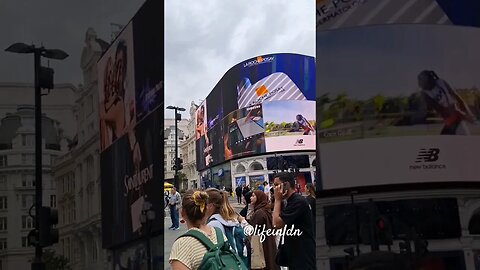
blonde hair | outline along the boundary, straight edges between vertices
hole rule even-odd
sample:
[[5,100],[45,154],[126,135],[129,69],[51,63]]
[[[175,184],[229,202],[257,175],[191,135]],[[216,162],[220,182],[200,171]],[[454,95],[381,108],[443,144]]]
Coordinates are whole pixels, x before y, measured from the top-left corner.
[[236,220],[238,216],[231,205],[229,204],[228,197],[227,193],[219,190],[215,188],[209,188],[205,191],[208,195],[208,203],[212,203],[215,207],[214,214],[220,214],[224,220]]
[[182,200],[182,207],[189,221],[196,226],[199,226],[206,214],[205,206],[208,201],[208,194],[205,192],[197,190],[188,190]]

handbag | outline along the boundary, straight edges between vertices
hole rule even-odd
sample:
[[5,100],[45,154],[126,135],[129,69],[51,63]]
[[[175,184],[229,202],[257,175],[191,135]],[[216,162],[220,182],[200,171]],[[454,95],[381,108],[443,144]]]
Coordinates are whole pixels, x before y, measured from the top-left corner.
[[266,268],[266,263],[264,254],[263,245],[260,240],[260,236],[254,235],[251,238],[251,269],[262,269]]
[[284,241],[284,237],[283,235],[278,246],[276,255],[275,260],[276,264],[279,266],[288,266],[288,253],[285,246]]

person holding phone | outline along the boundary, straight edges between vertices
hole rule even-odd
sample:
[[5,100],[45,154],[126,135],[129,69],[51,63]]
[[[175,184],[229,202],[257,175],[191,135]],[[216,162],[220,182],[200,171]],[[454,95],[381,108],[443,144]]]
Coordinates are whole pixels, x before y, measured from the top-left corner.
[[[287,172],[281,172],[274,177],[274,198],[273,225],[275,229],[280,229],[287,225],[287,229],[300,230],[301,234],[289,236],[285,235],[283,244],[279,249],[277,256],[277,264],[288,267],[289,270],[304,269],[316,269],[314,228],[310,206],[306,198],[295,192],[295,181],[293,175]],[[281,205],[285,199],[285,205]]]

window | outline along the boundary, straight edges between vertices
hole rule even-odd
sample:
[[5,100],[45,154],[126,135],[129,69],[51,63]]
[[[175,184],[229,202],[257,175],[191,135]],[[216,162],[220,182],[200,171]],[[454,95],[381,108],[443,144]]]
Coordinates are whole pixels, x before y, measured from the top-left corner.
[[22,216],[22,229],[29,229],[33,228],[33,219],[29,216]]
[[35,158],[34,154],[22,154],[22,164],[27,165],[33,165],[35,162]]
[[74,222],[76,219],[76,205],[74,201],[72,204],[73,219]]
[[22,145],[25,146],[34,146],[35,141],[34,139],[34,135],[22,135]]
[[96,240],[94,239],[92,239],[92,261],[95,262],[96,262],[98,257],[98,253],[97,249]]
[[0,155],[0,167],[4,167],[8,166],[8,160],[6,155],[2,155],[1,157]]
[[93,158],[94,157],[90,156],[86,159],[87,171],[87,181],[91,181],[93,178],[94,163]]
[[22,187],[35,187],[35,183],[34,176],[29,174],[23,174],[22,177]]
[[1,238],[0,241],[0,250],[4,250],[7,249],[7,239],[5,238]]
[[55,208],[56,208],[56,195],[50,195],[50,207]]
[[4,231],[8,229],[7,226],[7,217],[0,217],[0,231]]
[[2,196],[1,198],[0,196],[0,210],[4,210],[8,208],[8,201],[6,196]]
[[26,237],[22,237],[21,240],[23,249],[24,248],[25,248],[29,247],[28,240],[28,238]]

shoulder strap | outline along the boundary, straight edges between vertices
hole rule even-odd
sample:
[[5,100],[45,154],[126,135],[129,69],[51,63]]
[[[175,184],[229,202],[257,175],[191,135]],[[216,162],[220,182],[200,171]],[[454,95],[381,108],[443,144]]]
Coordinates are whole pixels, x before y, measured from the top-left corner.
[[224,244],[224,240],[222,231],[219,228],[213,227],[215,229],[216,233],[217,245],[219,246],[223,246]]
[[[194,230],[190,230],[188,231],[176,239],[188,236],[192,237],[196,239],[204,245],[207,249],[207,250],[211,250],[217,246],[209,239],[202,233],[198,231]],[[220,229],[215,228],[217,235],[217,242],[220,243],[219,239],[218,238],[218,231],[216,231]],[[223,244],[223,237],[221,238],[222,242],[222,246]],[[221,232],[220,230],[220,234],[222,234]]]

